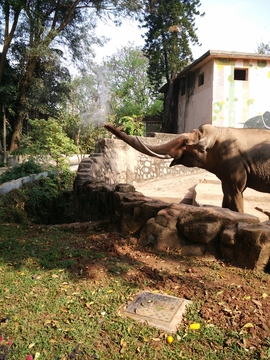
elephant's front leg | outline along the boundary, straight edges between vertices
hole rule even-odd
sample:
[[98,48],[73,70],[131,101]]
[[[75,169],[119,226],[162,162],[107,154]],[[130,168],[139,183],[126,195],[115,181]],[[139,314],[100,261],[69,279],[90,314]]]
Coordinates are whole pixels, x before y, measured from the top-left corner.
[[232,187],[231,186],[227,186],[226,183],[222,183],[223,197],[222,207],[224,208],[228,208],[233,211],[239,212],[240,213],[244,213],[244,203],[243,196],[242,192],[237,189],[238,188],[232,189]]

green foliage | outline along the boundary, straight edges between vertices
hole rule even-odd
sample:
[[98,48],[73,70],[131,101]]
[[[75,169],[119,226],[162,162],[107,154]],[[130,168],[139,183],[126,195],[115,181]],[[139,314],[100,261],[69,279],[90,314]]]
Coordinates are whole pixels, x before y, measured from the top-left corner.
[[139,47],[134,47],[131,43],[116,52],[113,56],[109,57],[105,63],[107,74],[107,79],[110,90],[110,94],[111,114],[115,115],[117,119],[126,116],[142,116],[149,115],[153,110],[153,104],[159,102],[161,105],[161,101],[159,101],[155,92],[149,81],[147,73],[148,61]]
[[262,43],[257,44],[257,53],[262,54],[270,54],[270,42],[266,43],[260,42]]
[[9,181],[19,179],[19,178],[33,174],[37,174],[43,171],[44,170],[42,166],[33,159],[31,158],[21,163],[16,165],[5,172],[0,176],[0,183],[2,184]]
[[145,128],[143,122],[142,124],[142,119],[141,117],[133,116],[125,116],[121,118],[116,122],[117,127],[118,126],[122,126],[123,127],[123,131],[130,135],[144,136],[145,134]]
[[78,146],[81,154],[89,154],[95,151],[95,145],[98,139],[103,137],[107,135],[107,131],[102,127],[96,127],[92,124],[88,125],[90,126],[82,126],[80,134]]
[[186,1],[172,0],[161,0],[153,1],[149,0],[146,12],[144,18],[143,27],[147,29],[145,37],[146,41],[143,50],[145,55],[149,60],[148,75],[151,83],[157,89],[161,86],[165,79],[168,82],[174,79],[179,72],[188,64],[188,62],[193,60],[190,47],[190,43],[195,44],[199,44],[195,29],[195,16],[203,15],[198,9],[200,6],[200,0],[190,0]]
[[[79,152],[81,155],[85,154],[89,154],[93,152],[95,148],[95,144],[98,138],[105,136],[107,133],[103,127],[98,127],[93,123],[88,123],[84,122],[82,118],[78,115],[73,115],[63,110],[61,116],[58,121],[62,128],[69,138],[73,140],[77,147]],[[103,123],[105,120],[103,118]]]
[[40,160],[44,160],[48,161],[48,157],[51,157],[56,163],[57,167],[63,168],[68,166],[68,162],[66,157],[77,153],[78,151],[76,146],[72,140],[68,138],[66,134],[56,120],[52,119],[47,120],[41,119],[43,120],[28,120],[32,128],[27,135],[23,136],[21,140],[20,148],[15,152],[24,155],[29,155],[36,158]]
[[22,188],[14,190],[0,197],[0,222],[3,223],[32,223],[31,222],[43,224],[60,223],[64,221],[72,220],[72,207],[70,203],[72,200],[72,196],[70,192],[74,179],[75,174],[68,170],[59,172],[57,171],[51,173],[49,177],[43,177],[32,183],[25,184]]
[[[63,63],[71,63],[73,68],[86,59],[93,58],[93,45],[102,45],[106,38],[97,38],[94,30],[97,25],[97,20],[105,15],[111,15],[117,23],[124,16],[132,16],[142,8],[141,0],[115,1],[98,1],[64,0],[55,5],[54,1],[23,1],[5,0],[0,3],[0,33],[3,46],[0,64],[0,91],[6,99],[7,91],[3,91],[4,87],[13,97],[13,102],[10,106],[11,111],[9,117],[13,133],[11,139],[10,152],[18,147],[23,130],[27,130],[27,119],[56,117],[58,113],[60,104],[65,103],[69,94],[70,75],[68,69],[62,66]],[[11,65],[16,75],[15,87],[11,81],[4,82],[7,69],[4,65],[7,59]]]
[[54,117],[58,116],[59,110],[59,104],[66,102],[70,93],[70,85],[71,77],[67,68],[61,66],[59,57],[52,57],[48,56],[48,58],[40,59],[37,63],[35,73],[31,78],[25,106],[25,112],[27,110],[28,118],[32,119],[37,118],[42,118],[47,120],[50,117]]

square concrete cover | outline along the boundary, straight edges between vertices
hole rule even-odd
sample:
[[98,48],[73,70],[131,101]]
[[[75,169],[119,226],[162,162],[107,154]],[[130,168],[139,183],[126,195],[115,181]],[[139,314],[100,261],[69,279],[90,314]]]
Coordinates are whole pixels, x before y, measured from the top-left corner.
[[119,311],[120,315],[126,316],[148,324],[156,327],[162,330],[172,333],[176,332],[179,325],[181,323],[182,317],[185,312],[187,305],[191,304],[191,301],[176,297],[158,293],[153,293],[148,291],[144,291],[136,295],[135,299],[127,306],[122,306]]

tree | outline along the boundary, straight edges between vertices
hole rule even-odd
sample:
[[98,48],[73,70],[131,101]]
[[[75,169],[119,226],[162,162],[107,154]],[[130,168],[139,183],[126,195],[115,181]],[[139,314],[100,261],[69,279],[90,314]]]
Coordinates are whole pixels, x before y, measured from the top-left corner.
[[69,138],[67,136],[58,122],[53,119],[44,120],[44,119],[34,120],[29,120],[32,129],[30,130],[28,134],[22,137],[20,147],[17,151],[19,154],[23,154],[30,155],[40,160],[47,159],[48,155],[56,162],[57,166],[61,165],[61,166],[65,165],[66,161],[65,157],[70,156],[76,154],[78,150],[73,141]]
[[81,154],[86,154],[91,152],[94,150],[95,140],[102,134],[106,133],[103,128],[103,125],[106,121],[110,111],[109,96],[109,89],[107,85],[104,67],[102,65],[86,62],[90,66],[85,66],[81,76],[76,76],[71,83],[69,98],[67,102],[62,105],[58,119],[59,123],[70,138],[74,140],[79,149]]
[[[23,128],[24,119],[27,118],[29,94],[31,90],[33,79],[39,79],[37,68],[44,59],[48,59],[57,61],[63,58],[63,49],[69,49],[70,58],[73,62],[84,56],[85,52],[89,54],[91,46],[94,40],[89,31],[95,27],[95,23],[97,16],[102,16],[107,12],[116,16],[129,14],[141,7],[140,0],[136,1],[131,0],[127,1],[115,0],[73,0],[53,1],[31,0],[27,1],[21,0],[4,0],[0,5],[0,15],[5,21],[6,26],[5,31],[3,52],[6,53],[1,57],[4,60],[12,42],[13,43],[10,58],[12,57],[12,62],[17,65],[19,74],[17,94],[18,96],[18,108],[10,148],[10,152],[18,147]],[[13,24],[10,32],[8,26],[11,22],[10,14],[13,14]]]
[[[153,108],[161,110],[161,101],[158,99],[153,87],[150,82],[147,75],[148,61],[139,47],[135,47],[131,44],[126,45],[105,61],[105,65],[107,69],[107,75],[110,91],[110,101],[113,115],[118,119],[125,116],[129,116],[131,117],[135,115],[140,116],[150,115]],[[157,104],[159,101],[159,107]]]
[[200,0],[149,0],[145,13],[143,25],[142,26],[148,29],[145,35],[145,45],[143,49],[144,53],[149,60],[148,77],[157,90],[165,80],[167,84],[167,88],[164,106],[164,114],[163,112],[165,126],[164,130],[168,132],[173,131],[171,108],[173,100],[173,87],[174,81],[177,75],[187,64],[193,60],[190,44],[199,44],[198,38],[196,34],[195,23],[195,17],[205,15],[200,13],[199,9],[200,5]]
[[0,60],[0,84],[1,84],[4,72],[7,56],[8,51],[16,29],[21,11],[26,2],[25,0],[20,1],[14,0],[3,0],[0,5],[0,9],[2,10],[3,25],[3,46],[1,55]]
[[262,54],[270,54],[270,42],[266,43],[260,42],[262,43],[257,44],[257,53]]

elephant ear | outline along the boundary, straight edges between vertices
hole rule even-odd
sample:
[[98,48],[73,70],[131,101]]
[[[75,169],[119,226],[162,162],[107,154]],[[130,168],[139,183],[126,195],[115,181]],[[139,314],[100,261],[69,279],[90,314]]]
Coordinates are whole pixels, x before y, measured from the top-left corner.
[[202,153],[206,151],[207,150],[209,141],[208,141],[207,137],[204,137],[202,138],[195,142],[196,141],[191,141],[189,140],[186,145],[186,150],[189,152],[194,152],[192,151],[196,150]]

